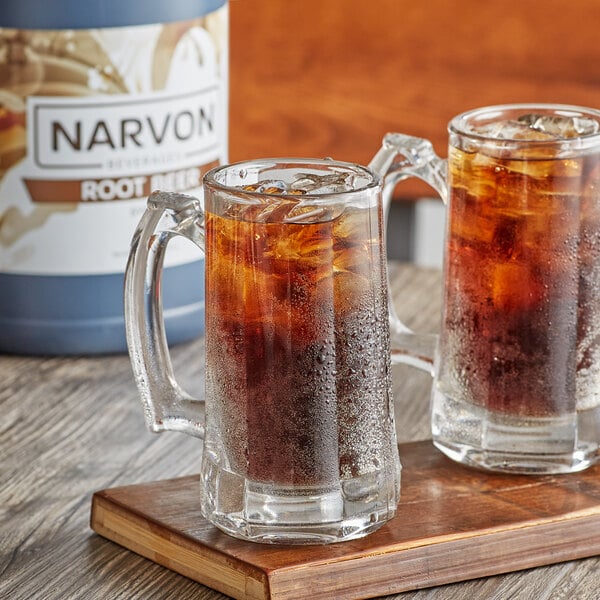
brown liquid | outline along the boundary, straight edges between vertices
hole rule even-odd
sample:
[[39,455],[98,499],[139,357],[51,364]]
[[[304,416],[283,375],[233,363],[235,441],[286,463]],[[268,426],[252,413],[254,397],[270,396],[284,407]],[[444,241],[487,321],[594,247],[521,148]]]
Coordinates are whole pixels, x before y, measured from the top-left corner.
[[207,204],[206,235],[206,297],[207,391],[220,428],[225,453],[233,469],[257,481],[272,481],[279,484],[319,485],[382,468],[379,462],[384,436],[381,423],[390,423],[388,362],[387,297],[382,251],[377,231],[379,215],[376,210],[345,210],[342,215],[323,222],[304,224],[281,222],[291,203],[275,201],[267,217],[264,204],[233,215],[214,215]]
[[547,416],[573,410],[576,402],[577,372],[586,360],[598,359],[598,337],[589,335],[591,324],[600,320],[598,265],[600,261],[599,224],[600,158],[596,155],[564,160],[536,156],[536,160],[510,160],[451,148],[449,159],[450,204],[446,272],[447,285],[441,354],[441,379],[452,383],[449,393],[457,399],[516,415]]

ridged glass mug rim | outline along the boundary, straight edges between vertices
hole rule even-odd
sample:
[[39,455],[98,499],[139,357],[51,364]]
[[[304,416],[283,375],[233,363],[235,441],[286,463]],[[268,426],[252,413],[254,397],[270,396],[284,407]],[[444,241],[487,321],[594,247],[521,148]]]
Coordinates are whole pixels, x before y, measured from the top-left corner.
[[270,194],[258,191],[240,189],[239,185],[229,185],[218,180],[219,176],[229,171],[255,170],[262,167],[271,169],[276,168],[297,170],[301,167],[336,167],[360,176],[365,179],[363,184],[350,189],[340,191],[323,193],[304,193],[300,195],[283,193],[273,194],[273,197],[281,200],[308,201],[325,204],[330,201],[338,202],[343,198],[351,198],[371,191],[381,187],[381,179],[377,174],[367,167],[356,163],[336,160],[326,158],[322,159],[295,157],[270,158],[250,159],[217,166],[208,171],[203,178],[203,185],[219,192],[227,194],[229,200],[239,198],[240,202],[247,202],[252,199],[264,198]]

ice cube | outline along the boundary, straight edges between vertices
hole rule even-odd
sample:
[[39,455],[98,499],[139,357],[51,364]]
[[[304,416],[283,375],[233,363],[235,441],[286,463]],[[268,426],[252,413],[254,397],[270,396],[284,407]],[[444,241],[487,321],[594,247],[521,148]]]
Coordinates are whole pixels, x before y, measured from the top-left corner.
[[285,194],[289,193],[287,183],[281,180],[264,180],[253,184],[249,184],[242,186],[242,190],[265,194]]
[[301,193],[320,194],[338,193],[352,189],[352,173],[334,172],[322,175],[311,173],[300,173],[296,179],[290,183],[289,188]]
[[515,120],[510,119],[491,123],[474,128],[474,133],[500,140],[515,140],[550,141],[571,139],[579,136],[595,134],[600,132],[600,122],[588,117],[547,115],[543,115],[531,113],[521,115]]
[[565,116],[530,114],[524,114],[517,119],[519,123],[526,124],[530,129],[550,135],[557,139],[568,139],[581,136],[595,134],[600,131],[600,123],[592,118],[576,116]]
[[499,140],[514,140],[551,141],[555,139],[555,136],[542,130],[538,130],[531,127],[528,123],[517,120],[505,120],[492,123],[475,128],[475,133]]

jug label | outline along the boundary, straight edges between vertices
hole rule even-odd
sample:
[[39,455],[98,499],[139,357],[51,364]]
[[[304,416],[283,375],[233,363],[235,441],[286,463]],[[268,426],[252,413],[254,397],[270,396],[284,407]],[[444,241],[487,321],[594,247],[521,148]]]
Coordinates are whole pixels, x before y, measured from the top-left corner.
[[[30,30],[0,29],[0,236],[0,272],[55,275],[123,273],[131,239],[150,192],[159,189],[199,194],[203,172],[227,160],[227,4],[203,17],[183,22],[88,30]],[[185,263],[201,258],[198,250],[188,242],[170,243],[165,266]]]

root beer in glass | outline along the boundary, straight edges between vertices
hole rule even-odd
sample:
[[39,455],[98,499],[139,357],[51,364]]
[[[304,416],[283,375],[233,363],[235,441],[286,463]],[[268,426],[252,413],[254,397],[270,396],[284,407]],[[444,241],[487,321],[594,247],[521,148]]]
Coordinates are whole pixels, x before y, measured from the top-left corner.
[[381,272],[384,259],[376,228],[379,221],[377,204],[327,202],[323,194],[345,185],[345,175],[334,173],[340,182],[322,186],[318,203],[304,197],[315,185],[304,178],[289,185],[282,181],[240,186],[237,197],[218,188],[218,173],[206,184],[206,354],[210,357],[207,386],[215,419],[220,425],[218,444],[233,469],[260,485],[329,487],[341,477],[349,481],[373,474],[385,460],[389,436],[381,429],[389,412],[388,395],[387,290],[384,278],[373,273]]
[[[447,238],[445,305],[439,355],[439,371],[434,402],[435,441],[449,452],[469,452],[473,458],[493,467],[510,469],[513,464],[532,471],[577,469],[587,465],[595,453],[599,439],[585,435],[598,427],[600,415],[600,115],[593,111],[528,107],[476,111],[454,120],[450,126],[449,169],[449,208]],[[469,436],[482,427],[480,449],[470,448]]]
[[449,123],[449,160],[438,159],[422,140],[396,134],[391,136],[407,159],[388,178],[400,180],[411,174],[429,181],[448,202],[444,276],[444,308],[435,364],[432,400],[432,436],[437,447],[456,460],[476,467],[523,473],[569,472],[584,469],[600,458],[600,111],[559,105],[508,105],[477,109],[458,116]]
[[[387,277],[382,232],[381,178],[366,167],[329,160],[273,159],[220,167],[205,175],[203,207],[197,199],[163,192],[152,195],[135,241],[127,279],[128,333],[133,364],[152,430],[178,429],[204,438],[200,500],[204,516],[228,534],[248,540],[277,543],[329,543],[363,536],[377,529],[395,514],[400,488],[400,469],[391,396]],[[174,384],[157,309],[161,246],[174,233],[189,237],[205,250],[206,308],[206,403],[189,398]],[[150,282],[156,289],[143,289]],[[144,315],[147,300],[152,305]]]

